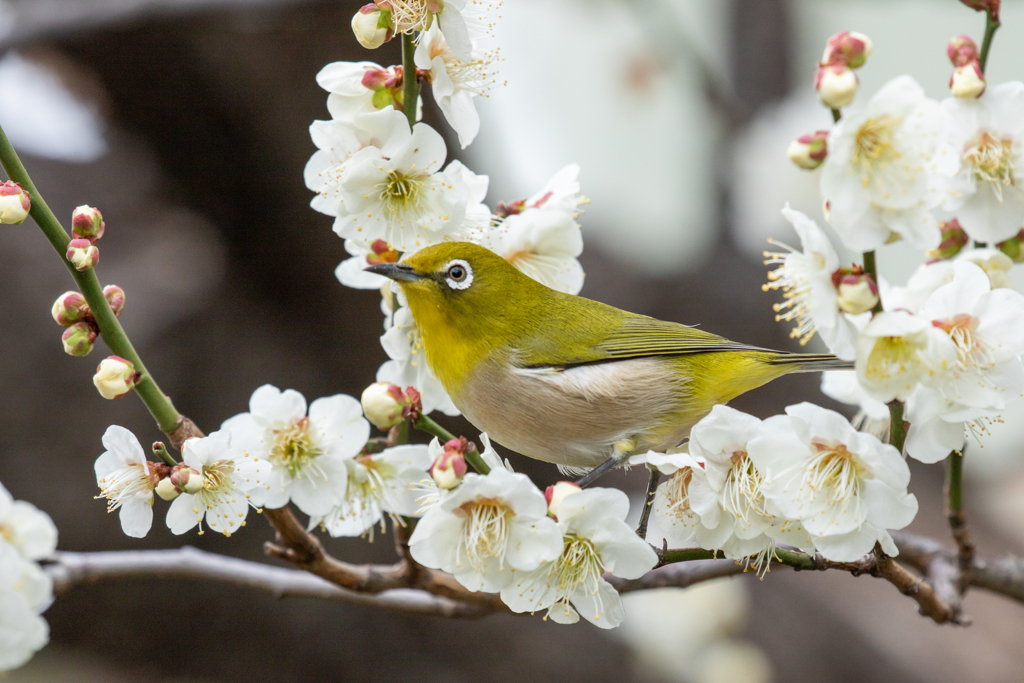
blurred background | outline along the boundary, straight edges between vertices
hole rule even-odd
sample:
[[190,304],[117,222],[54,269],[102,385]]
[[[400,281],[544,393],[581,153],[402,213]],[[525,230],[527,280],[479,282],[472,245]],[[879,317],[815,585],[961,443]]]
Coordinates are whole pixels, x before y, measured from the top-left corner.
[[[337,0],[8,0],[0,2],[0,120],[57,216],[67,219],[83,202],[100,207],[108,224],[98,275],[128,292],[123,323],[153,373],[181,410],[208,431],[246,407],[250,393],[263,382],[300,390],[308,399],[340,392],[358,396],[383,360],[378,294],[342,288],[332,270],[346,255],[327,217],[311,211],[301,172],[313,150],[307,126],[328,113],[314,74],[331,61],[371,59],[385,65],[399,62],[397,40],[369,55],[355,43],[348,22],[360,3]],[[478,141],[463,152],[449,135],[449,151],[492,181],[488,204],[529,196],[567,162],[582,164],[586,283],[582,294],[620,307],[690,324],[757,345],[791,349],[787,329],[774,322],[761,257],[768,236],[797,242],[778,212],[785,202],[821,219],[816,174],[799,171],[784,156],[788,141],[831,122],[812,92],[815,66],[828,35],[849,28],[873,37],[875,52],[860,72],[862,101],[888,79],[909,71],[933,97],[944,98],[950,70],[944,46],[955,33],[980,37],[985,19],[953,0],[508,0],[495,29],[504,85],[478,104],[483,124]],[[147,581],[80,587],[50,607],[51,644],[9,682],[118,681],[456,681],[587,680],[769,683],[801,674],[814,681],[1019,681],[1024,667],[1024,608],[976,591],[966,599],[971,628],[935,627],[889,585],[867,578],[777,570],[758,581],[752,574],[696,587],[628,596],[626,624],[615,633],[515,616],[464,622],[405,616],[336,603],[282,601],[227,586]],[[257,560],[272,530],[258,522],[229,540],[216,535],[172,537],[160,520],[143,542],[127,539],[96,495],[92,466],[108,424],[126,425],[145,443],[161,436],[139,400],[101,401],[89,381],[103,345],[86,360],[65,356],[48,307],[72,280],[30,221],[2,229],[0,367],[0,479],[15,497],[31,501],[54,517],[64,551],[195,546]],[[1024,552],[1024,421],[1010,416],[967,459],[967,511],[982,554]],[[990,82],[1024,78],[1024,2],[1006,0],[989,64]],[[804,399],[848,411],[820,395],[817,377],[804,375],[779,380],[734,402],[762,418]],[[941,467],[912,463],[914,491],[922,506],[911,530],[945,538]],[[352,562],[393,560],[389,538],[324,541],[332,553]],[[880,253],[880,268],[889,281],[902,282],[921,257],[897,246]],[[558,478],[555,468],[512,458],[543,487]],[[639,497],[646,478],[636,470],[610,481]],[[427,94],[424,118],[446,135],[450,132]],[[444,419],[452,431],[474,434],[466,422]]]

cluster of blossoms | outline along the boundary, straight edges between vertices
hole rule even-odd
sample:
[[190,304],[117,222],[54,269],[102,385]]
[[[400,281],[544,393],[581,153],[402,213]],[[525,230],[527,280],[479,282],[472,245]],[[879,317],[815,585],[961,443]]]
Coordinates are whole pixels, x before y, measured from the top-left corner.
[[[340,62],[325,66],[316,79],[330,94],[326,103],[332,120],[313,122],[311,136],[318,149],[305,168],[306,185],[316,193],[311,207],[335,218],[334,227],[351,257],[340,263],[335,273],[341,283],[352,288],[382,290],[385,321],[382,345],[390,359],[381,366],[376,379],[419,390],[426,413],[439,410],[452,416],[459,413],[424,360],[420,332],[397,292],[384,277],[363,271],[369,265],[394,262],[420,249],[446,240],[473,241],[495,251],[526,274],[555,289],[574,294],[582,288],[584,273],[577,259],[584,247],[577,217],[582,202],[575,164],[561,169],[546,186],[529,199],[499,203],[494,212],[483,203],[490,181],[455,160],[445,165],[448,152],[442,135],[425,123],[408,124],[407,107],[416,107],[418,121],[421,104],[404,102],[404,71],[401,66],[383,67],[370,62]],[[353,29],[365,47],[375,47],[396,34],[420,31],[415,54],[417,78],[430,85],[437,104],[464,147],[473,141],[481,125],[473,100],[496,84],[494,66],[499,60],[497,51],[484,51],[478,44],[488,39],[489,27],[474,18],[489,8],[477,2],[415,3],[390,0],[363,7],[353,18]]]
[[40,567],[38,562],[52,556],[57,546],[57,530],[49,516],[28,502],[13,499],[9,492],[0,483],[0,674],[20,666],[26,662],[49,641],[48,623],[40,616],[53,601],[53,587],[51,578]]
[[911,473],[898,450],[870,434],[855,430],[843,415],[808,403],[788,407],[785,414],[763,421],[725,406],[718,406],[692,429],[687,452],[671,454],[650,453],[633,458],[671,477],[657,489],[654,504],[655,518],[669,540],[678,543],[694,542],[704,549],[721,550],[728,559],[754,558],[755,567],[766,570],[778,542],[837,561],[855,561],[871,551],[877,542],[889,556],[898,552],[887,530],[903,528],[912,521],[918,510],[917,498],[906,492]]
[[[821,187],[827,220],[848,249],[870,252],[902,239],[924,252],[925,261],[903,287],[889,284],[857,264],[844,268],[824,231],[810,218],[787,207],[783,212],[799,233],[801,248],[766,255],[774,266],[765,289],[782,289],[786,300],[777,306],[778,319],[796,322],[794,333],[805,344],[816,332],[839,358],[855,361],[856,373],[826,373],[822,390],[837,400],[858,405],[873,420],[887,420],[886,402],[906,402],[905,417],[911,424],[906,446],[908,456],[933,463],[964,447],[965,431],[980,434],[1024,389],[1020,354],[1024,352],[1024,296],[1014,290],[1008,273],[1022,259],[1021,242],[1024,237],[1024,197],[1014,175],[1024,150],[1024,82],[966,88],[964,76],[953,75],[953,96],[941,102],[930,100],[914,79],[904,75],[885,84],[865,105],[850,107],[830,130],[816,133],[811,143],[795,142],[790,154],[806,169],[821,164]],[[982,72],[977,47],[966,35],[951,40],[948,55],[955,65]],[[816,164],[802,163],[814,155]]]

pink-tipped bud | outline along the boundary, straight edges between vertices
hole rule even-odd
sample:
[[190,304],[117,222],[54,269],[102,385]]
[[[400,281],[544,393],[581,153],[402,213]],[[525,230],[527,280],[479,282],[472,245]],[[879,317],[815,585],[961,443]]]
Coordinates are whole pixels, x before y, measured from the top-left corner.
[[93,319],[91,311],[83,295],[76,291],[68,291],[57,298],[51,309],[52,318],[61,326],[68,327],[76,323]]
[[372,253],[366,256],[367,265],[376,265],[386,263],[397,263],[399,256],[399,252],[391,247],[384,239],[377,239],[370,245]]
[[98,334],[97,330],[93,324],[88,322],[78,322],[69,326],[62,335],[62,342],[64,350],[67,354],[76,357],[82,357],[88,355],[93,350]]
[[6,181],[0,187],[0,224],[20,224],[27,218],[31,209],[31,203],[29,193],[18,183],[11,181]]
[[154,489],[156,494],[162,499],[166,501],[172,501],[178,497],[181,493],[172,482],[169,476],[165,478],[161,479]]
[[505,217],[519,214],[524,210],[526,203],[526,199],[520,199],[507,202],[501,201],[498,202],[495,212],[498,217]]
[[953,66],[961,66],[980,59],[976,44],[972,38],[966,35],[959,35],[950,40],[947,47],[947,55]]
[[410,399],[399,386],[385,382],[375,382],[367,387],[361,395],[361,402],[365,416],[378,429],[385,430],[402,422],[404,418],[403,413],[404,409],[410,405]]
[[370,68],[365,71],[360,83],[369,90],[378,91],[384,89],[387,83],[393,76],[387,70],[379,68]]
[[843,31],[830,37],[826,45],[821,65],[829,65],[844,64],[852,69],[857,69],[864,65],[873,48],[873,43],[866,35],[857,32]]
[[353,17],[351,24],[353,32],[360,44],[366,49],[376,49],[392,38],[394,33],[389,12],[382,11],[378,5],[371,3],[360,8]]
[[983,11],[989,14],[990,18],[996,25],[1000,25],[1000,10],[1001,0],[960,0],[964,5],[977,11]]
[[178,465],[172,468],[169,479],[180,492],[188,494],[195,494],[199,492],[203,489],[204,481],[202,474],[186,465]]
[[545,496],[548,506],[548,515],[557,521],[558,509],[564,499],[569,496],[582,490],[581,487],[573,482],[565,481],[561,481],[552,486],[548,486],[545,491]]
[[996,245],[998,249],[1004,253],[1016,263],[1020,263],[1024,262],[1024,228],[1017,235],[1005,241],[1001,242]]
[[879,301],[879,294],[877,285],[869,274],[864,273],[862,266],[856,265],[850,268],[839,268],[832,275],[832,281],[837,291],[837,304],[840,310],[852,315],[859,315],[873,309]]
[[141,377],[140,373],[136,372],[132,362],[118,356],[110,356],[100,363],[92,381],[101,395],[107,399],[116,399],[128,393],[135,385]]
[[812,134],[804,134],[789,144],[787,153],[791,161],[799,167],[806,170],[812,170],[820,166],[828,155],[827,142],[829,131],[825,130],[819,130]]
[[821,66],[817,74],[815,87],[822,102],[831,109],[839,109],[852,103],[859,86],[859,80],[853,70],[844,64]]
[[123,289],[116,285],[108,285],[103,288],[103,293],[115,316],[119,317],[124,307],[125,301],[125,293]]
[[979,62],[975,61],[955,68],[950,79],[949,86],[953,96],[966,99],[975,99],[981,96],[985,91],[987,84]]
[[938,226],[941,234],[941,241],[938,247],[926,252],[926,256],[932,261],[950,259],[957,255],[969,242],[970,238],[957,219],[953,217],[950,221],[940,222]]
[[89,239],[74,239],[69,242],[66,254],[67,260],[79,271],[86,271],[94,267],[99,262],[99,250]]
[[403,414],[404,418],[413,422],[417,421],[422,414],[423,409],[421,393],[415,388],[408,385],[404,391],[409,403],[403,410]]
[[87,239],[94,243],[103,236],[105,229],[105,224],[101,212],[97,209],[87,205],[83,205],[76,208],[73,213],[72,220],[72,230],[74,238]]
[[465,454],[476,447],[464,437],[445,442],[442,452],[438,454],[430,468],[429,473],[439,489],[450,490],[460,485],[467,471],[467,464],[465,458]]

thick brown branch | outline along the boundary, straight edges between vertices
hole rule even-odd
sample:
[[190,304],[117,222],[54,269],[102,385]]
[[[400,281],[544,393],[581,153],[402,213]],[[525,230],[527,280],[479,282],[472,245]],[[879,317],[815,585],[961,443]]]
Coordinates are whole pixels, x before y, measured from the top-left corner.
[[54,581],[55,592],[64,593],[80,585],[122,579],[170,578],[179,579],[216,581],[265,591],[278,598],[310,598],[342,601],[403,612],[451,617],[480,617],[491,612],[486,608],[433,595],[420,590],[399,589],[375,594],[365,594],[341,588],[323,579],[303,571],[275,567],[205,552],[191,547],[169,550],[92,552],[88,553],[59,552],[43,567]]

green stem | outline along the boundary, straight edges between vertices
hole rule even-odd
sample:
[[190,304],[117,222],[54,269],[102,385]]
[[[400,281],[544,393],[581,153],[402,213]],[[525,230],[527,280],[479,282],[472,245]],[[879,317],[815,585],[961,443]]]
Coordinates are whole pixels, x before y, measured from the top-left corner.
[[10,179],[21,184],[30,194],[31,206],[30,214],[65,264],[88,303],[104,341],[113,353],[130,361],[142,376],[134,388],[157,422],[163,433],[171,432],[177,427],[180,417],[168,397],[163,394],[138,355],[106,300],[93,268],[80,273],[65,257],[70,238],[37,189],[2,128],[0,128],[0,162]]
[[418,107],[419,85],[414,57],[416,47],[414,34],[410,32],[402,35],[403,86],[403,110],[408,120],[410,127],[414,127]]
[[897,449],[902,455],[906,436],[906,432],[904,418],[904,404],[898,400],[894,400],[888,403],[890,414],[890,434],[889,443]]
[[832,108],[830,111],[832,115],[834,123],[838,123],[841,118],[841,113],[839,109]]
[[[443,442],[458,438],[456,436],[442,427],[426,415],[421,415],[419,419],[413,424],[415,428],[437,437]],[[465,453],[465,460],[479,473],[485,475],[490,472],[490,468],[483,459],[475,445],[469,452]]]
[[403,445],[408,443],[409,435],[409,420],[404,420],[397,426],[397,430],[395,442],[396,445]]
[[[879,287],[879,281],[876,260],[874,250],[863,252],[863,267],[865,272],[870,275],[876,286]],[[872,314],[882,313],[882,303],[880,298],[872,310]]]
[[990,48],[994,35],[1000,24],[993,20],[990,13],[986,10],[986,24],[984,37],[979,56],[980,67],[983,74],[986,72],[986,66]]
[[[659,566],[681,562],[701,560],[722,559],[721,551],[714,551],[697,548],[685,548],[665,551]],[[817,569],[815,558],[802,552],[776,548],[773,560],[781,564],[804,570],[813,570]]]
[[947,458],[947,492],[948,514],[951,518],[962,513],[963,507],[962,482],[962,477],[963,455],[954,450]]

